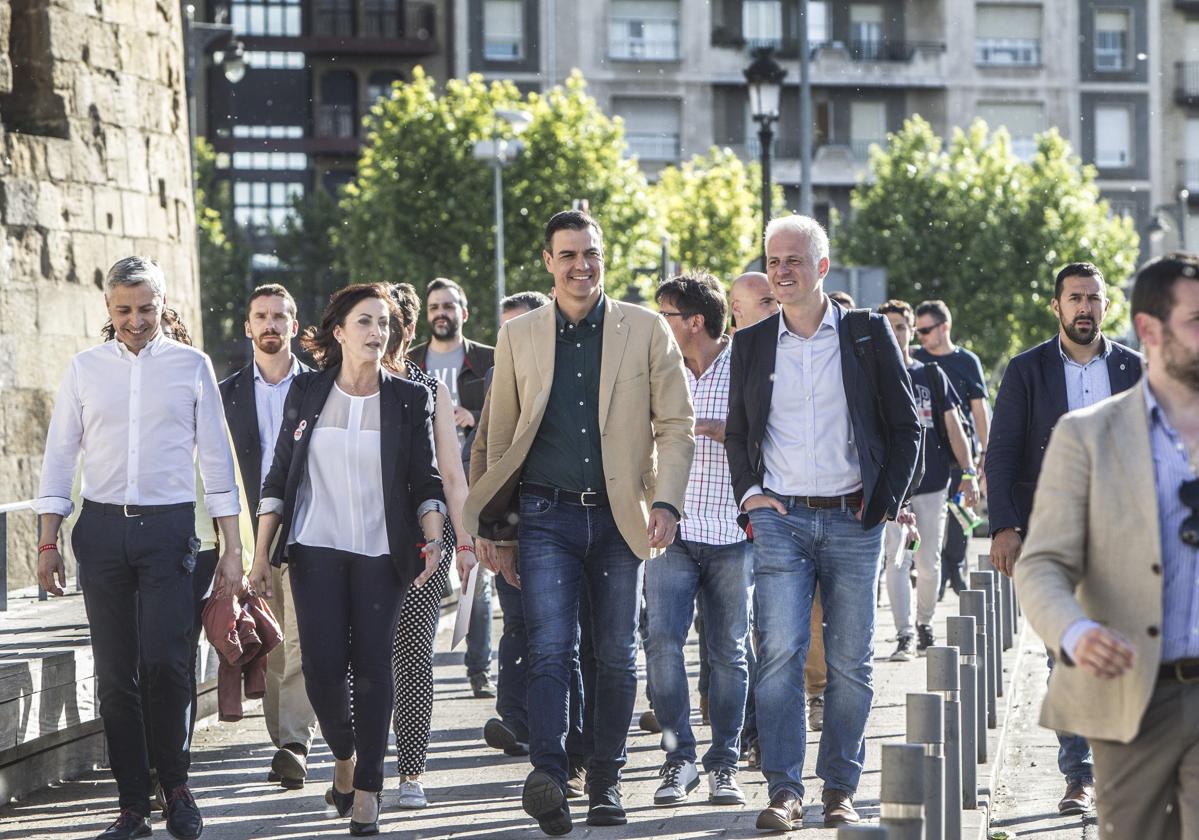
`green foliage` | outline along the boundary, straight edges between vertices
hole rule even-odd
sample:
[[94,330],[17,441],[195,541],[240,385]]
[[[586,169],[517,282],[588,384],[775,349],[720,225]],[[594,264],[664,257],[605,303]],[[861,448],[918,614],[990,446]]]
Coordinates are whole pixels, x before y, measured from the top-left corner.
[[347,284],[343,256],[334,237],[343,216],[336,196],[323,189],[316,189],[305,196],[293,200],[292,212],[274,236],[274,253],[286,267],[286,272],[278,280],[290,290],[297,303],[298,317],[301,327],[317,323],[333,291]]
[[232,219],[232,204],[228,182],[216,180],[215,153],[211,145],[203,138],[197,138],[195,143],[194,202],[197,226],[197,251],[204,346],[213,357],[219,371],[235,351],[238,338],[243,335],[242,304],[245,298],[246,279],[249,272],[250,248]]
[[1105,329],[1117,334],[1127,326],[1127,305],[1120,287],[1135,270],[1139,241],[1131,220],[1109,217],[1108,202],[1100,200],[1094,167],[1082,163],[1055,129],[1037,136],[1037,155],[1027,164],[1013,155],[1007,130],[990,131],[981,119],[965,130],[957,130],[946,148],[925,120],[914,116],[890,140],[888,148],[871,152],[871,182],[859,184],[852,194],[852,216],[837,238],[838,253],[849,264],[884,266],[887,270],[890,295],[916,303],[926,299],[943,298],[954,314],[954,339],[977,352],[989,368],[1005,362],[1009,356],[1056,333],[1057,325],[1050,308],[1056,271],[1067,262],[1088,261],[1097,265],[1106,277],[1111,305]]

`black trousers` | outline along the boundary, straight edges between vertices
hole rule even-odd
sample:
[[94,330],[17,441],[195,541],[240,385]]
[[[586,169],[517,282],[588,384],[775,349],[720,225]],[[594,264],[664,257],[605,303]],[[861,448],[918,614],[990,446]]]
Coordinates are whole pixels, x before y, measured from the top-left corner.
[[946,518],[946,535],[942,551],[941,564],[942,575],[941,588],[942,594],[947,583],[956,593],[968,588],[963,573],[967,567],[966,558],[969,537],[966,535],[956,517],[949,513]]
[[[390,655],[404,594],[411,580],[401,580],[389,556],[367,557],[337,550],[294,544],[289,549],[289,572],[301,645],[302,668],[309,699],[319,721],[322,734],[336,759],[345,760],[357,755],[353,786],[360,791],[382,791],[385,759],[394,701]],[[353,674],[353,714],[348,676],[351,666]]]
[[[187,783],[190,760],[189,745],[192,694],[195,604],[193,577],[199,544],[194,533],[194,508],[135,517],[102,513],[86,504],[72,532],[72,543],[81,568],[82,585],[92,640],[100,715],[103,722],[112,771],[118,787],[120,805],[149,816],[150,754],[165,791]],[[148,744],[143,716],[148,715],[153,738]],[[142,704],[142,684],[149,704]]]

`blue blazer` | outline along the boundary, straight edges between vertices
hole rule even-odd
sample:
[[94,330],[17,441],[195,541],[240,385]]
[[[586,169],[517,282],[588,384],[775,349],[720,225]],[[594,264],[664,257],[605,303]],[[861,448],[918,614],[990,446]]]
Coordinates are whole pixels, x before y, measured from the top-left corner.
[[[1003,528],[1027,529],[1035,491],[1045,451],[1053,428],[1068,409],[1064,367],[1057,336],[1013,357],[1006,370],[997,393],[985,461],[991,535]],[[1138,381],[1142,373],[1143,357],[1133,350],[1101,336],[1108,346],[1107,364],[1112,395],[1128,390]]]
[[[898,345],[883,316],[871,315],[871,340],[877,344],[880,395],[874,395],[854,349],[849,328],[843,323],[839,326],[840,355],[845,395],[860,464],[865,504],[861,522],[866,530],[896,515],[912,481],[918,455],[921,432],[910,381]],[[780,312],[734,334],[730,367],[730,390],[725,445],[735,497],[738,501],[755,484],[763,484],[764,464],[762,449],[773,394]]]

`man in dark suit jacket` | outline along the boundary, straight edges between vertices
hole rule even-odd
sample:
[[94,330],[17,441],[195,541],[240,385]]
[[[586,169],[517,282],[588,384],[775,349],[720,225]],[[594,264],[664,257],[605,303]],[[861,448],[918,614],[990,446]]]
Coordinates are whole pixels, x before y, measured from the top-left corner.
[[921,433],[909,378],[893,334],[883,316],[846,312],[822,292],[828,268],[828,238],[822,227],[809,217],[789,216],[773,220],[766,233],[767,275],[782,312],[735,333],[731,362],[729,408],[725,443],[735,496],[752,528],[759,666],[756,694],[761,768],[769,783],[770,804],[757,818],[758,829],[786,832],[802,824],[805,733],[803,686],[813,593],[819,584],[829,630],[824,637],[829,676],[825,716],[839,725],[823,729],[817,772],[824,782],[823,800],[826,826],[858,822],[852,800],[862,772],[865,730],[873,695],[871,686],[876,587],[885,520],[896,518],[912,484]]
[[[219,384],[221,395],[246,497],[252,514],[256,514],[262,486],[271,465],[277,436],[283,420],[283,406],[295,375],[311,370],[291,353],[291,340],[298,331],[295,302],[286,289],[276,283],[256,287],[247,304],[245,334],[253,343],[253,357],[250,363]],[[306,771],[306,758],[315,730],[316,718],[307,695],[301,664],[301,651],[287,567],[274,567],[273,593],[268,603],[284,631],[284,642],[268,655],[267,692],[264,701],[264,715],[269,735],[277,750],[268,779],[288,789],[303,788]],[[252,515],[255,533],[257,529],[257,515]]]
[[[1059,322],[1059,335],[1014,357],[1006,370],[997,395],[985,468],[989,497],[989,515],[992,537],[991,560],[998,570],[1011,576],[1029,524],[1035,490],[1052,430],[1062,416],[1133,387],[1142,374],[1142,355],[1102,336],[1101,327],[1108,303],[1102,273],[1091,263],[1073,263],[1063,268],[1056,277],[1052,309]],[[1068,788],[1058,807],[1062,815],[1088,812],[1093,804],[1093,765],[1090,748],[1084,738],[1059,731],[1059,766]]]

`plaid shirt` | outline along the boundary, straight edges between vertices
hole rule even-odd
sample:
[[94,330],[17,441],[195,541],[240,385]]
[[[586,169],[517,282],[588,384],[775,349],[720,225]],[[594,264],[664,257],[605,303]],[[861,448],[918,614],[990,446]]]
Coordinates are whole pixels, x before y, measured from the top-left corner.
[[[685,500],[685,516],[680,525],[680,539],[711,545],[727,545],[743,541],[746,537],[737,524],[738,508],[733,495],[731,477],[723,444],[709,437],[697,435]],[[725,348],[698,380],[689,369],[685,369],[696,418],[724,420],[728,413],[731,343],[725,339]]]

